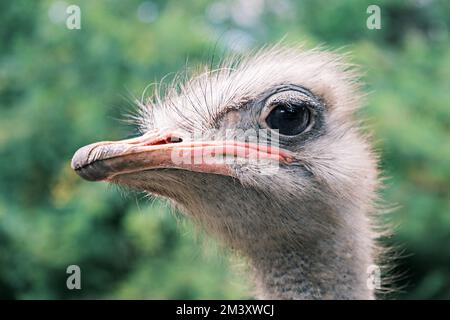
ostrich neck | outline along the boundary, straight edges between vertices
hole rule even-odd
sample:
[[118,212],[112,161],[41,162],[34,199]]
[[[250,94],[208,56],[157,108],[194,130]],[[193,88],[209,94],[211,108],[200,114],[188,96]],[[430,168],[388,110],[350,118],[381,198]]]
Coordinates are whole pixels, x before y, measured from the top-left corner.
[[[373,265],[372,250],[373,245],[370,231],[365,219],[361,216],[361,221],[356,220],[352,223],[353,227],[344,224],[341,228],[325,233],[319,240],[304,242],[304,239],[289,239],[289,245],[285,246],[281,245],[272,248],[255,246],[246,253],[253,266],[258,297],[264,299],[374,299],[374,293],[370,286],[368,268]],[[300,243],[295,245],[290,243]]]
[[363,268],[357,264],[358,259],[350,249],[346,252],[337,253],[329,252],[330,256],[325,258],[306,253],[301,250],[295,251],[289,250],[250,256],[254,268],[257,293],[259,298],[266,299],[374,299],[373,291],[368,288],[367,283],[368,276],[367,269],[370,263],[365,263]]
[[200,188],[191,188],[189,193],[175,202],[179,209],[189,215],[212,235],[248,258],[254,270],[258,298],[273,299],[374,299],[374,292],[368,285],[368,268],[373,265],[374,240],[376,235],[370,225],[369,212],[372,210],[366,197],[360,197],[361,201],[349,201],[342,199],[323,201],[326,196],[318,196],[310,200],[283,197],[276,199],[277,190],[271,190],[269,194],[250,188],[243,190],[238,184],[206,175],[193,177],[203,178],[193,184],[216,186],[212,191],[205,192]]
[[[319,204],[301,206],[297,211],[285,212],[276,211],[271,203],[264,205],[255,202],[241,206],[240,218],[241,223],[236,225],[235,210],[228,210],[228,206],[209,208],[207,217],[212,219],[207,224],[213,234],[219,234],[228,243],[249,259],[254,271],[258,299],[374,299],[374,293],[371,287],[369,271],[373,265],[374,237],[367,214],[356,209],[351,210],[348,205],[340,210],[330,212],[330,207],[324,207]],[[254,219],[258,215],[269,217],[266,219]]]

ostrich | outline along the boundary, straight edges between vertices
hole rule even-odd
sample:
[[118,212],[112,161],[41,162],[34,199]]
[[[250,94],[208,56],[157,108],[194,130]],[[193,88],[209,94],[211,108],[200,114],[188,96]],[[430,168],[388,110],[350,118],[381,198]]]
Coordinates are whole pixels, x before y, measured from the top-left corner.
[[[373,287],[368,285],[369,271],[377,258],[377,232],[373,222],[378,184],[377,159],[370,145],[370,138],[361,132],[361,125],[355,118],[361,99],[358,75],[340,54],[319,49],[289,48],[277,46],[260,50],[246,56],[228,58],[216,69],[205,68],[180,84],[176,81],[165,90],[164,98],[156,91],[153,100],[139,103],[136,119],[142,135],[132,139],[94,143],[80,148],[72,158],[72,168],[83,178],[90,181],[105,181],[143,191],[164,198],[225,245],[247,258],[253,275],[256,297],[263,299],[372,299],[376,296]],[[258,138],[264,136],[269,143],[261,146],[245,135],[237,134],[250,131]],[[216,157],[195,159],[194,154],[209,154]]]

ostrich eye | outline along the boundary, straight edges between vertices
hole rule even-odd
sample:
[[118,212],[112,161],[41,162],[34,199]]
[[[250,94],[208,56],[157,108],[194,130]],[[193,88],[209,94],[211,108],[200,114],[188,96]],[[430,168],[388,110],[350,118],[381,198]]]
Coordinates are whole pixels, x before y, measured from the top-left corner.
[[278,130],[280,134],[290,136],[298,135],[304,131],[308,128],[311,121],[311,113],[310,109],[306,103],[298,103],[294,104],[284,103],[278,103],[270,112],[266,118],[266,122],[267,126],[271,129]]

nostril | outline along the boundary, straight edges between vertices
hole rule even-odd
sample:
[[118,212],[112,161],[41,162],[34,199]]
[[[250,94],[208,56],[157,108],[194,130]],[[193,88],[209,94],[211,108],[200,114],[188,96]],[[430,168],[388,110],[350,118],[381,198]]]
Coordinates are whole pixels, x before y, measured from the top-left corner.
[[183,141],[181,137],[173,136],[172,135],[169,139],[169,142],[172,143],[179,143]]
[[148,141],[140,145],[149,146],[160,145],[172,143],[179,143],[183,141],[181,137],[170,135],[166,136],[165,136],[158,139]]

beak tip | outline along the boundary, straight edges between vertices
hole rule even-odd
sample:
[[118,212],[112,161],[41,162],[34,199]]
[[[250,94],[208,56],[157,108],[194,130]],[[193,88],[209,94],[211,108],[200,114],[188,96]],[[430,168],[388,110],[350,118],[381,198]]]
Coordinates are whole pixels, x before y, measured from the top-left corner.
[[96,144],[93,144],[82,147],[76,151],[72,158],[71,163],[71,168],[82,178],[88,181],[99,181],[107,178],[106,169],[103,164],[95,162],[90,162],[90,155],[92,151]]
[[73,156],[71,162],[71,166],[74,171],[81,169],[82,167],[86,165],[89,157],[89,155],[92,149],[91,145],[87,145],[78,149]]

